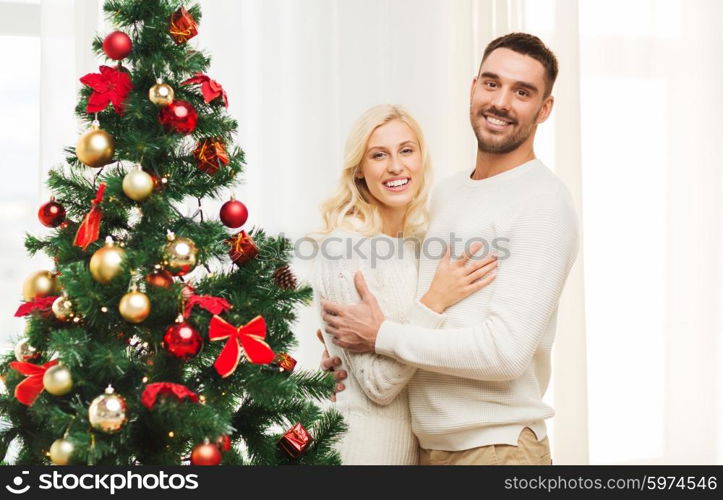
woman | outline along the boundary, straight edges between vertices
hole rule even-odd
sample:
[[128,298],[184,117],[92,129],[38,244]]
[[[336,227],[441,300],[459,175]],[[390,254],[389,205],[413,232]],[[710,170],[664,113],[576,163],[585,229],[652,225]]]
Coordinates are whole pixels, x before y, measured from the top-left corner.
[[[431,165],[426,145],[419,124],[399,106],[381,105],[366,111],[353,127],[346,145],[343,171],[337,193],[322,205],[324,227],[313,279],[315,301],[328,300],[340,303],[354,303],[360,300],[354,282],[355,273],[361,272],[387,319],[424,325],[434,312],[414,307],[417,281],[417,253],[427,222],[426,204],[430,185]],[[411,429],[406,387],[416,369],[380,355],[347,353],[326,338],[330,355],[342,358],[341,370],[348,372],[347,388],[337,396],[336,407],[344,417],[349,429],[339,442],[338,448],[344,464],[417,465],[417,443]],[[495,258],[470,262],[469,257],[482,245],[475,245],[465,257],[453,262],[448,252],[440,262],[435,278],[421,302],[449,307],[494,280]]]

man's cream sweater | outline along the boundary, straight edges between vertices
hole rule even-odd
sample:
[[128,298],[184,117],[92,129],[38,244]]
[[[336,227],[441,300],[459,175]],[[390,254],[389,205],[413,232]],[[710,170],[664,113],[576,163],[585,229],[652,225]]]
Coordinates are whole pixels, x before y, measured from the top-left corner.
[[[481,257],[488,249],[500,256],[497,277],[493,283],[438,315],[432,328],[384,321],[376,341],[375,351],[419,368],[409,385],[410,408],[415,432],[423,449],[463,450],[491,444],[516,444],[519,433],[528,425],[541,440],[546,434],[545,419],[553,416],[553,409],[541,401],[550,379],[550,355],[555,332],[559,297],[578,250],[578,223],[569,192],[558,178],[537,159],[485,180],[471,180],[469,173],[459,173],[441,183],[435,191],[431,207],[432,220],[420,255],[417,298],[428,290],[445,245],[453,241],[453,257],[480,239],[486,244],[478,253]],[[429,317],[432,312],[427,309],[422,316]]]

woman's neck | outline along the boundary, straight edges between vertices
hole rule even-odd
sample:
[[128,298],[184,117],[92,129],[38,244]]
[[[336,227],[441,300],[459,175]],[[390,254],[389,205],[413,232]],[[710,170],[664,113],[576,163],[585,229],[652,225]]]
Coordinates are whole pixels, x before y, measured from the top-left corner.
[[380,214],[382,222],[382,233],[391,237],[396,238],[403,236],[405,214],[405,210],[401,209],[392,209],[384,207],[379,207]]

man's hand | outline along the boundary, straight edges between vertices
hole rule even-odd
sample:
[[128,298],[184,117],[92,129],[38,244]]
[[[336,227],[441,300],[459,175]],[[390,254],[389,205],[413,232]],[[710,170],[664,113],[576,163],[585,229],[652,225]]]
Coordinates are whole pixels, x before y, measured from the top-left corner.
[[[341,359],[338,357],[330,357],[321,331],[317,329],[316,336],[325,347],[322,356],[320,367],[323,371],[333,372],[334,379],[336,380],[335,393],[340,392],[345,390],[345,384],[341,382],[347,378],[347,372],[343,370],[336,370],[341,364]],[[336,401],[336,396],[335,394],[330,397],[331,401]]]
[[373,352],[378,332],[385,318],[374,295],[370,292],[363,277],[362,273],[358,271],[354,279],[357,290],[362,300],[359,304],[349,305],[340,305],[326,301],[321,301],[322,313],[322,319],[327,323],[326,332],[333,336],[333,342],[348,351],[356,353]]

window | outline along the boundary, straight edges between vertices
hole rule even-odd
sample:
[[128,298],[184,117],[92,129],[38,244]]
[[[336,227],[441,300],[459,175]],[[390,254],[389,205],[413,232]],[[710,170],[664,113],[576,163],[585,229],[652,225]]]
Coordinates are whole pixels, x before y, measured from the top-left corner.
[[0,107],[3,111],[0,120],[0,170],[5,176],[0,185],[0,232],[3,236],[0,245],[0,280],[8,285],[0,289],[0,347],[11,346],[13,341],[22,331],[25,322],[13,317],[21,296],[21,287],[26,275],[44,265],[29,258],[24,247],[24,235],[26,231],[35,231],[40,228],[35,215],[39,204],[40,182],[39,154],[40,134],[40,40],[39,36],[40,16],[39,0],[31,1],[0,2],[0,52],[3,66],[6,70],[0,82]]

